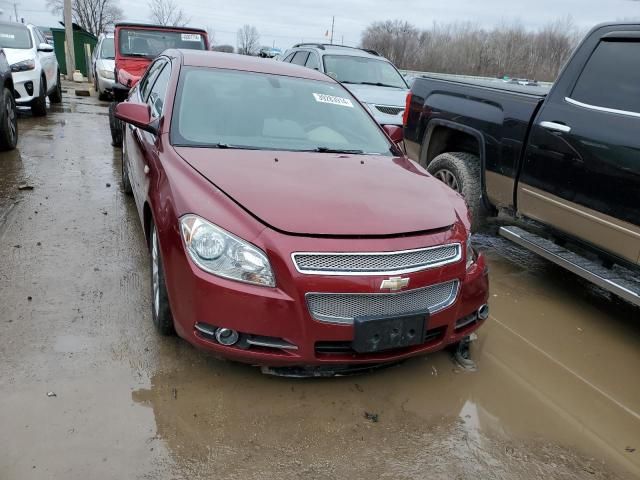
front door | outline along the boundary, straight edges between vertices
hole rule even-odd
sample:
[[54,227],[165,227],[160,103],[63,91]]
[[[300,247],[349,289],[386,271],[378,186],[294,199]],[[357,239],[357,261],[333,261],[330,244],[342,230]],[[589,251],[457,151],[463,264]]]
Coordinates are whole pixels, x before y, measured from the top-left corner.
[[526,151],[518,191],[518,210],[526,216],[533,218],[633,263],[639,263],[640,246],[640,30],[636,38],[628,32],[618,36],[610,32],[596,40],[584,68],[570,87],[561,91],[554,89],[535,120]]

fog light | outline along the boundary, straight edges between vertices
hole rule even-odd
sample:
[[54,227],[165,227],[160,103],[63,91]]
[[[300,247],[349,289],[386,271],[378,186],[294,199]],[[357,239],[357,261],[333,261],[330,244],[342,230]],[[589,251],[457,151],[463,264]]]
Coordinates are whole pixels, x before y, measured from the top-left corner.
[[486,303],[479,308],[478,313],[478,318],[481,320],[486,320],[489,316],[489,307]]
[[33,83],[32,81],[29,81],[25,82],[24,86],[28,95],[29,96],[33,95],[34,88],[33,87]]
[[239,335],[237,331],[231,329],[225,328],[218,328],[215,333],[215,337],[218,342],[223,345],[228,346],[235,344],[239,340]]

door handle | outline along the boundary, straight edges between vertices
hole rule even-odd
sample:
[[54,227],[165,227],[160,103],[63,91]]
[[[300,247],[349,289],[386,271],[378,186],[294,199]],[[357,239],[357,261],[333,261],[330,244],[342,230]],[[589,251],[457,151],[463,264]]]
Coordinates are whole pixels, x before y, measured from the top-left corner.
[[543,128],[550,130],[564,133],[568,133],[571,131],[571,127],[562,123],[549,121],[542,121],[539,125]]

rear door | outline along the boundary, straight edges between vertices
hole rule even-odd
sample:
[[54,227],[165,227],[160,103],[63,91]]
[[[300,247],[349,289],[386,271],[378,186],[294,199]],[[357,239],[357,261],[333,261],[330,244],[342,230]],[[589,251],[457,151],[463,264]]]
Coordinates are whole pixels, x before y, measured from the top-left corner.
[[640,255],[640,209],[638,203],[640,192],[640,30],[630,25],[598,29],[584,42],[552,91],[534,122],[526,152],[518,189],[518,210],[524,214],[633,263],[638,263]]

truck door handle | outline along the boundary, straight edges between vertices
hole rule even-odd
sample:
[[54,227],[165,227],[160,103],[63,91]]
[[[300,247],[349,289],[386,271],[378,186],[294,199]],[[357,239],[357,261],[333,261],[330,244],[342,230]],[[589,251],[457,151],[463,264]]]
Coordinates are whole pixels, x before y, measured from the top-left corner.
[[571,131],[571,127],[562,123],[549,121],[542,121],[539,125],[543,128],[554,131],[556,131],[564,133],[568,133]]

